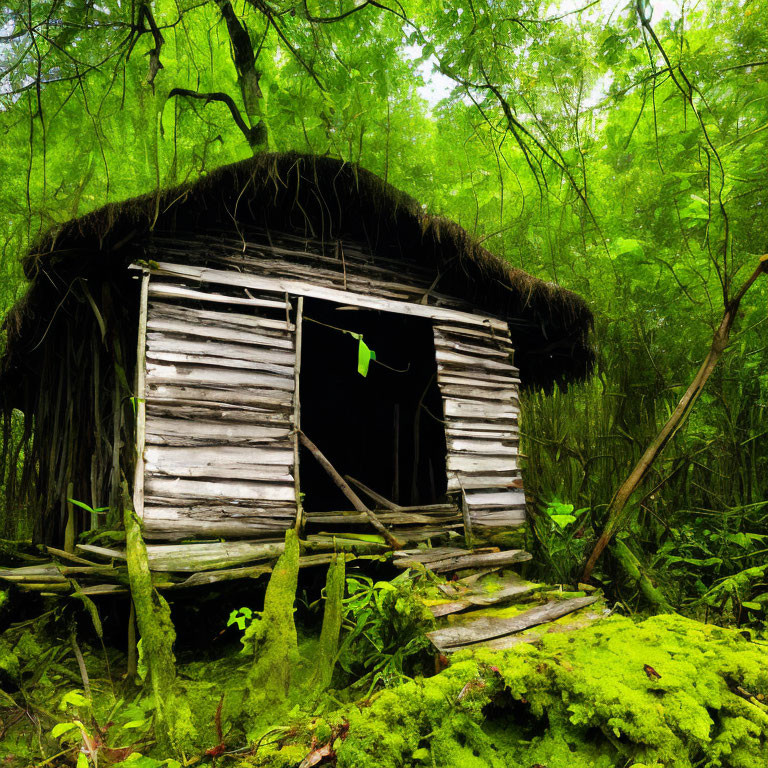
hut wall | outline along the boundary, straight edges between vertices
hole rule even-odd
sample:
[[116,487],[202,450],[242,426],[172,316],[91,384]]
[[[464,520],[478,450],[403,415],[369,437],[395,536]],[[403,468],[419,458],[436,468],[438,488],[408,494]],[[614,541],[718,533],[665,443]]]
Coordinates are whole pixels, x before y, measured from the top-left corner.
[[361,244],[336,241],[330,244],[282,233],[249,230],[241,239],[209,232],[154,234],[145,251],[153,271],[149,286],[146,355],[145,529],[149,538],[269,536],[295,524],[296,513],[295,423],[299,410],[295,401],[296,307],[301,296],[430,318],[433,322],[439,385],[444,400],[449,491],[464,491],[473,525],[518,525],[524,518],[524,499],[517,462],[518,373],[509,360],[512,349],[506,322],[477,311],[465,302],[439,293],[434,270],[375,255]]
[[189,536],[255,536],[275,534],[293,525],[296,515],[293,439],[293,406],[295,347],[295,326],[290,317],[291,304],[281,297],[224,297],[217,291],[179,287],[152,279],[149,285],[146,354],[144,481],[144,524],[148,538],[179,538]]
[[478,328],[458,323],[434,323],[434,334],[438,373],[438,385],[442,394],[446,433],[448,485],[448,491],[460,491],[464,494],[472,526],[492,526],[507,527],[519,525],[525,518],[525,499],[518,462],[519,448],[519,372],[511,363],[514,353],[508,331]]

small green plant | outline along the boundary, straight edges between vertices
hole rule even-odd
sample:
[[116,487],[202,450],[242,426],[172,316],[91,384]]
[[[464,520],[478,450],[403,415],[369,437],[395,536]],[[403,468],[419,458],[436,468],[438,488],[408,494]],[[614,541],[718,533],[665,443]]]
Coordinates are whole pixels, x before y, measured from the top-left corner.
[[91,700],[80,690],[71,690],[64,694],[59,705],[59,710],[67,713],[70,719],[55,725],[51,731],[51,736],[65,743],[70,744],[72,749],[79,748],[77,759],[77,768],[86,768],[90,765],[97,765],[100,740],[97,735],[88,730],[82,720],[92,721]]
[[244,632],[247,627],[254,619],[254,611],[246,606],[232,611],[231,610],[227,623],[227,627],[234,625],[241,631]]
[[538,544],[537,556],[549,575],[560,583],[573,583],[577,570],[581,567],[586,551],[586,545],[582,537],[584,525],[579,523],[590,509],[584,508],[576,510],[573,505],[554,500],[544,506],[540,513],[534,517],[532,529]]
[[369,686],[369,693],[379,684],[390,686],[402,681],[415,663],[419,654],[430,646],[424,632],[433,626],[433,618],[423,604],[413,594],[411,576],[406,572],[389,581],[374,581],[369,577],[358,575],[347,577],[347,597],[344,601],[345,616],[343,624],[344,637],[338,656],[340,667],[361,684]]

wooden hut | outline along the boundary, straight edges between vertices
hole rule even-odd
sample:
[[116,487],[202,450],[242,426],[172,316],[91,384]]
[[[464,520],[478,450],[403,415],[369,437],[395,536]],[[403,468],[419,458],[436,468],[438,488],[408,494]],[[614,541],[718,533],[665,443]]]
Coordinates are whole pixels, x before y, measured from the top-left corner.
[[371,505],[383,509],[382,520],[430,535],[469,524],[477,531],[515,528],[525,519],[525,500],[518,459],[518,387],[550,387],[586,377],[593,360],[589,345],[590,311],[577,295],[533,277],[489,254],[455,223],[425,214],[421,206],[371,173],[331,158],[279,153],[223,167],[190,185],[108,206],[62,226],[43,238],[24,261],[30,289],[6,318],[7,344],[0,366],[0,387],[7,428],[14,411],[24,413],[22,439],[6,440],[23,468],[8,479],[8,493],[35,513],[37,540],[62,545],[91,527],[119,527],[119,509],[131,500],[143,520],[145,537],[159,541],[275,538],[292,525],[321,532],[366,523],[299,439],[302,432]]

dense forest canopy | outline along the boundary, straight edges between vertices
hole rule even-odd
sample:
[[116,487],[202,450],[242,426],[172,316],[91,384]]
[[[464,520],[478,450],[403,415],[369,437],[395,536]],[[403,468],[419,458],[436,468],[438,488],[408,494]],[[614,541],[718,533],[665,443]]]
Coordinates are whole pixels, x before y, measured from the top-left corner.
[[[596,313],[597,372],[590,384],[548,398],[530,392],[526,404],[527,485],[534,509],[567,502],[584,511],[573,530],[535,526],[547,565],[564,578],[576,572],[592,534],[600,530],[612,492],[673,407],[703,357],[725,307],[767,249],[768,15],[765,0],[655,4],[633,3],[450,2],[143,0],[4,2],[0,30],[0,83],[2,275],[0,305],[4,312],[24,291],[19,258],[48,228],[110,202],[178,184],[263,149],[308,151],[356,161],[465,227],[489,249],[523,269],[581,293]],[[657,465],[630,513],[638,553],[680,599],[697,600],[720,578],[757,564],[764,548],[768,467],[765,413],[768,390],[765,291],[757,286],[743,301],[730,349],[689,422]],[[20,510],[8,511],[5,534],[24,522]]]

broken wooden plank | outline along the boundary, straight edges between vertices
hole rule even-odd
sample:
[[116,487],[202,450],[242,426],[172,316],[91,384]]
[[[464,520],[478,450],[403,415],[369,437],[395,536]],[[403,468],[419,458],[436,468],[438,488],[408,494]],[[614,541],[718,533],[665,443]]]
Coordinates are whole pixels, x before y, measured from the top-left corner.
[[458,599],[451,602],[429,606],[433,616],[438,617],[463,611],[472,608],[499,605],[529,596],[546,588],[545,584],[526,582],[514,573],[501,581],[499,588],[492,592],[484,590],[469,590]]
[[530,609],[512,618],[503,618],[485,617],[466,623],[436,630],[426,635],[439,651],[461,646],[476,645],[495,638],[517,633],[534,626],[554,620],[592,604],[598,600],[598,596],[590,596],[559,601],[553,601]]
[[[524,550],[509,550],[500,552],[491,552],[478,554],[468,553],[446,557],[442,559],[433,560],[423,564],[434,573],[440,573],[475,567],[505,566],[530,560],[532,556]],[[393,565],[402,568],[411,567],[420,561],[416,558],[405,557],[393,560]]]

